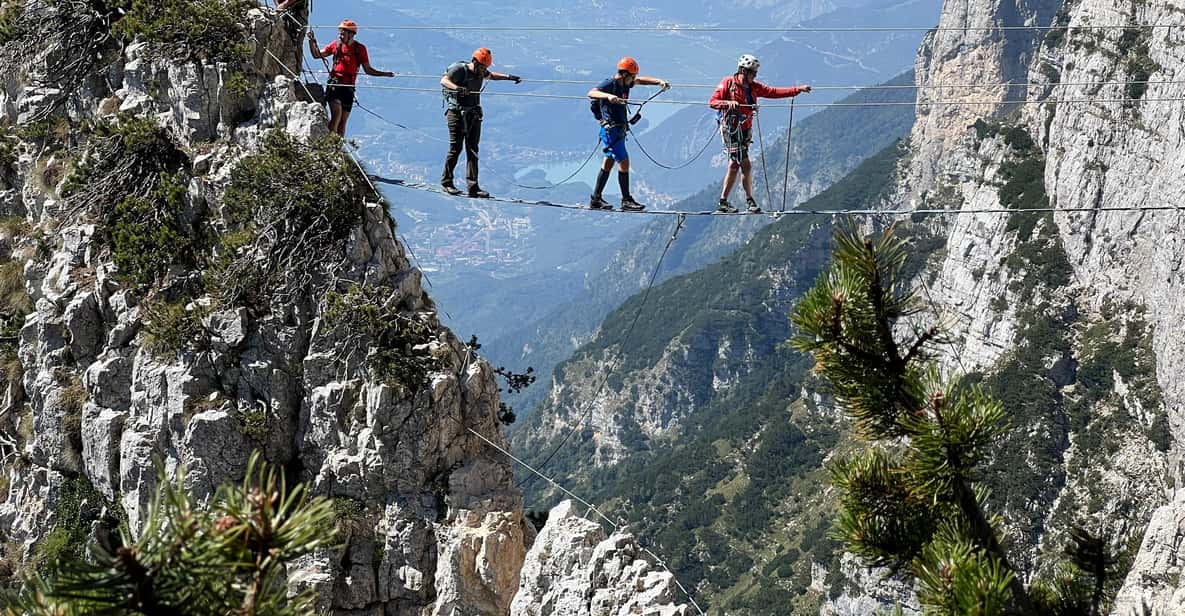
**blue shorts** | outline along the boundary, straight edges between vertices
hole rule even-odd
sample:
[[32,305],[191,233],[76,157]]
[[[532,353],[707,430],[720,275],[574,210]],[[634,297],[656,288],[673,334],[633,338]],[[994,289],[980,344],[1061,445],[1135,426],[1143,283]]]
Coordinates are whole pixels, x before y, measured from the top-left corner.
[[618,162],[625,161],[630,159],[625,145],[626,139],[626,126],[614,126],[612,127],[602,127],[599,134],[606,158],[611,158]]

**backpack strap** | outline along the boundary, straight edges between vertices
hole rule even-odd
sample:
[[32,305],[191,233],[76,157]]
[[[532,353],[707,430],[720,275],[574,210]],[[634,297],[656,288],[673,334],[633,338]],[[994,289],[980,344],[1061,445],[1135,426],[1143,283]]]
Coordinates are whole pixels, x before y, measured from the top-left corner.
[[339,56],[345,55],[348,56],[357,57],[357,41],[352,41],[349,45],[349,50],[345,49],[345,46],[341,45],[340,41],[335,41],[335,49],[333,55],[333,60],[335,67],[339,60]]
[[[465,108],[461,107],[458,95],[453,91],[444,90],[445,106],[449,109],[454,109],[463,111]],[[464,84],[455,84],[461,87],[467,87],[471,74],[468,62],[464,60],[453,63],[449,68],[450,69],[454,66],[459,65],[464,72],[463,80]]]
[[[734,122],[738,125],[744,122],[747,118],[749,114],[740,110],[734,112],[722,113],[721,120],[725,117],[729,117],[730,121]],[[729,77],[729,100],[735,100],[733,93],[739,87],[736,82],[736,76]],[[747,104],[752,105],[756,102],[752,92],[751,84],[744,92]]]

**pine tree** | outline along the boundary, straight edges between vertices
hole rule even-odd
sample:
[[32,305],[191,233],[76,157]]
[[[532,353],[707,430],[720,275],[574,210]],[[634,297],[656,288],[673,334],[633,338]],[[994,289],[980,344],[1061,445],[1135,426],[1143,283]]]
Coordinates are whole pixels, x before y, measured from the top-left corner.
[[989,512],[990,494],[980,479],[981,465],[1006,427],[1006,410],[981,388],[941,374],[933,357],[935,345],[945,342],[939,327],[919,328],[910,318],[920,314],[921,303],[904,272],[908,254],[904,242],[894,237],[892,227],[877,240],[865,239],[851,223],[836,231],[832,264],[800,302],[791,318],[798,331],[790,344],[816,358],[816,371],[833,386],[836,401],[850,418],[856,437],[867,445],[831,467],[832,481],[841,491],[835,536],[868,564],[908,572],[916,579],[918,598],[928,613],[971,615],[1011,614],[1099,613],[1104,579],[1114,564],[1105,544],[1081,528],[1074,529],[1066,573],[1053,583],[1026,590],[1001,543],[1001,518]]
[[308,592],[289,597],[284,565],[336,541],[332,529],[334,513],[332,501],[321,497],[309,498],[305,484],[289,488],[281,472],[261,461],[257,454],[251,457],[243,484],[221,486],[207,510],[196,506],[183,488],[184,473],[171,480],[159,469],[160,485],[144,527],[135,541],[124,528],[118,540],[102,537],[91,548],[91,559],[60,564],[49,576],[30,575],[17,594],[0,595],[0,615],[67,616],[90,614],[167,616],[232,614],[242,616],[279,616],[311,613],[314,596]]

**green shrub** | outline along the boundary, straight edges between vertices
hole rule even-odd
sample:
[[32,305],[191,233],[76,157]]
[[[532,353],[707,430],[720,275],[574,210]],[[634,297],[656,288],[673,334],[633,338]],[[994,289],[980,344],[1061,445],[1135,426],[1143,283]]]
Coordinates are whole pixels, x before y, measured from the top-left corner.
[[184,171],[187,159],[172,142],[167,133],[151,119],[124,115],[115,122],[103,122],[91,128],[84,156],[65,182],[61,191],[67,202],[68,210],[97,218],[102,230],[101,236],[111,249],[121,279],[125,284],[148,285],[161,278],[172,264],[185,263],[194,256],[192,241],[193,231],[184,219],[186,177]]
[[80,475],[65,480],[58,490],[53,508],[53,528],[34,548],[30,564],[40,573],[48,573],[59,568],[67,561],[81,559],[86,555],[86,546],[90,538],[91,524],[100,519],[104,500],[85,475]]
[[344,541],[353,536],[373,531],[369,526],[365,503],[354,498],[346,497],[337,497],[332,500],[334,519],[334,526],[339,539]]
[[5,45],[18,39],[23,35],[23,27],[22,18],[24,11],[24,3],[16,1],[10,0],[0,4],[0,45]]
[[[350,232],[362,220],[365,197],[371,193],[358,168],[341,149],[339,140],[333,137],[308,144],[297,141],[280,130],[267,134],[260,152],[243,159],[231,174],[231,181],[224,195],[222,216],[228,230],[215,250],[224,261],[210,277],[213,291],[224,305],[265,306],[270,298],[283,289],[309,281],[325,264],[325,255],[341,251]],[[258,229],[269,233],[254,233]]]
[[130,285],[150,285],[163,278],[173,264],[192,264],[196,251],[195,232],[186,216],[186,159],[166,133],[153,119],[124,115],[115,122],[103,122],[92,127],[84,156],[63,185],[62,191],[71,211],[87,213],[100,219],[103,237],[110,246],[120,281]]
[[150,198],[129,196],[116,205],[108,223],[114,261],[119,271],[118,277],[128,284],[149,285],[165,276],[171,265],[182,262],[193,256],[192,234],[183,219],[185,189],[177,175],[162,175],[159,185]]
[[22,262],[14,260],[10,260],[0,264],[0,314],[6,319],[11,318],[17,321],[16,325],[18,329],[25,316],[33,310],[32,300],[27,292],[25,284],[24,266]]
[[434,333],[429,325],[399,313],[396,308],[386,303],[393,293],[390,288],[370,285],[354,285],[344,293],[331,292],[326,294],[323,318],[327,326],[340,329],[345,335],[355,338],[354,343],[369,349],[368,364],[373,375],[391,385],[398,385],[416,392],[425,382],[430,372],[441,369],[442,361],[427,350],[426,345],[434,339]]
[[235,414],[240,423],[239,429],[241,434],[248,438],[258,442],[263,442],[268,433],[267,414],[267,407],[261,403],[243,408],[239,408]]
[[246,33],[243,27],[247,12],[257,4],[246,0],[130,0],[124,0],[126,15],[113,25],[112,32],[124,40],[137,39],[149,43],[159,55],[232,62],[246,60],[250,48],[245,43]]
[[251,83],[243,71],[235,71],[227,79],[224,87],[227,92],[238,97],[246,96],[251,90]]
[[150,304],[146,309],[144,320],[144,347],[153,354],[160,356],[167,356],[185,349],[201,350],[208,346],[209,334],[201,322],[206,310],[200,306],[188,311],[185,301],[172,302],[158,301]]
[[294,233],[323,222],[334,239],[344,237],[361,219],[364,192],[367,188],[356,166],[341,148],[339,139],[330,137],[305,144],[280,131],[273,131],[267,135],[259,152],[243,159],[232,173],[231,180],[224,197],[225,205],[224,215],[229,222],[241,225],[261,224],[284,221]]
[[106,196],[112,203],[131,193],[146,196],[150,190],[136,190],[147,181],[150,188],[161,173],[175,173],[183,167],[186,157],[176,148],[167,132],[152,118],[121,113],[114,121],[105,121],[89,126],[88,147],[81,161],[63,186],[63,196],[78,197],[93,193],[96,184],[110,176],[116,176],[120,193]]

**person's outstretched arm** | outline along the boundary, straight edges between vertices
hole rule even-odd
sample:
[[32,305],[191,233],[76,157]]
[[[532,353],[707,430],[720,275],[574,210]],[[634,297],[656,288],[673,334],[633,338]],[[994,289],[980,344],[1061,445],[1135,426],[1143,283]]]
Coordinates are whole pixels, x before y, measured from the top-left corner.
[[640,85],[656,85],[661,86],[664,91],[670,89],[671,85],[669,81],[660,78],[644,76],[638,76],[634,82]]
[[806,85],[785,87],[773,87],[767,86],[756,81],[753,85],[752,90],[755,97],[772,98],[787,98],[794,97],[803,93],[809,93],[812,89],[810,85]]
[[501,73],[492,71],[489,71],[489,80],[508,80],[513,81],[517,84],[521,83],[522,79],[517,75]]

